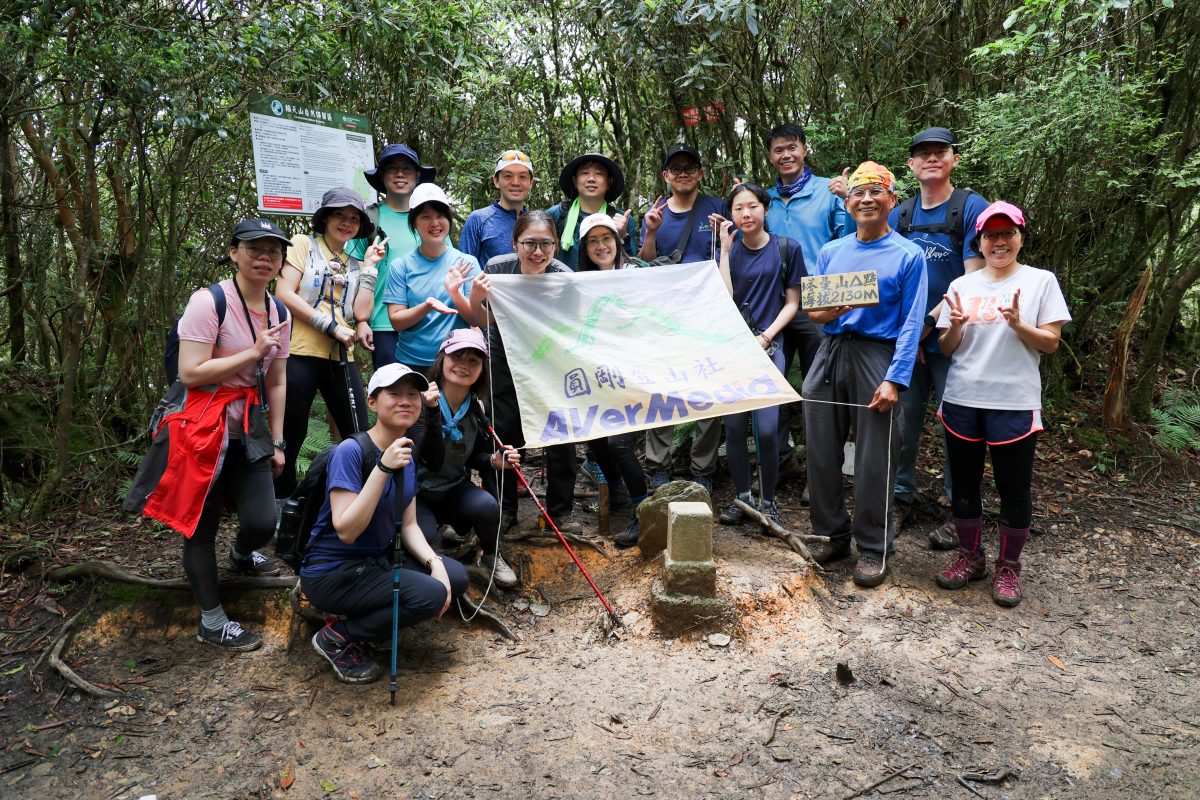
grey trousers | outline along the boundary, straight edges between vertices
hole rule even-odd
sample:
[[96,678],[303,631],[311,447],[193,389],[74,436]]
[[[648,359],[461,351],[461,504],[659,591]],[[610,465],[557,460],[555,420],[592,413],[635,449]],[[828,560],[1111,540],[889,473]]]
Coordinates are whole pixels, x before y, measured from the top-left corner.
[[[715,417],[696,421],[696,430],[690,455],[690,466],[693,476],[710,476],[716,471],[720,444],[723,430],[721,417]],[[674,426],[666,426],[646,430],[645,465],[650,472],[670,469],[670,448],[673,436]]]
[[[816,400],[868,404],[883,380],[892,359],[894,345],[889,342],[847,336],[824,338],[803,386],[808,466],[812,533],[830,537],[834,542],[847,540],[852,534],[861,553],[890,554],[895,533],[887,520],[900,443],[899,403],[888,413],[812,401]],[[851,521],[845,502],[842,480],[843,447],[853,427],[856,445],[854,486],[855,514]],[[890,424],[890,471],[889,466],[889,420]]]

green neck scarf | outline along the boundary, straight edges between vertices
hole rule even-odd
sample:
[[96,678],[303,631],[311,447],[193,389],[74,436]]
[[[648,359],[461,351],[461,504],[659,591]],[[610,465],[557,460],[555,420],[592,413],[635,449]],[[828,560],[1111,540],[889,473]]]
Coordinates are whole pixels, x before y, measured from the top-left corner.
[[[581,207],[578,195],[573,201],[568,211],[561,239],[561,249],[564,251],[568,250],[575,244],[575,235],[581,213]],[[607,213],[607,203],[603,202],[598,213]]]

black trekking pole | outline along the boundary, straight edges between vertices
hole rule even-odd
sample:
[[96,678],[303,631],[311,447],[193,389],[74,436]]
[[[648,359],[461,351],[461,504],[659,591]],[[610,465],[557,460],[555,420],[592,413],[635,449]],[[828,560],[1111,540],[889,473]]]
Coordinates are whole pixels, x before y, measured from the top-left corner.
[[398,507],[402,501],[402,485],[400,481],[396,481],[397,505],[394,537],[392,549],[392,630],[390,656],[390,677],[389,688],[391,705],[395,706],[397,689],[398,629],[399,616],[400,569],[400,551],[402,547],[402,540],[401,533],[403,521],[402,510]]
[[[347,347],[339,342],[340,365],[342,372],[348,395],[349,407],[351,412],[353,433],[358,433],[360,430],[357,414],[357,407],[355,389],[352,378],[352,374],[348,360]],[[344,432],[342,434],[344,438]]]

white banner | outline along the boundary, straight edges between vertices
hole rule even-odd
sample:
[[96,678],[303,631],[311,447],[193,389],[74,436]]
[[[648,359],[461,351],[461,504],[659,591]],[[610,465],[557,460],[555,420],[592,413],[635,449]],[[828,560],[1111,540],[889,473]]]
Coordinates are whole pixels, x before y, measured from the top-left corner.
[[502,335],[520,406],[525,442],[532,447],[578,441],[762,408],[801,399],[751,334],[723,283],[714,261],[599,272],[491,276],[490,303]]

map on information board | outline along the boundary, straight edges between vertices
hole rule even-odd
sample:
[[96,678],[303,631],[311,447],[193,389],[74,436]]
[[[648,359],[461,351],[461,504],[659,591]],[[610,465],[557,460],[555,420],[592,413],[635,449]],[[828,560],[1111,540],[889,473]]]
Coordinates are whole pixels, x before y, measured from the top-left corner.
[[262,95],[252,95],[249,112],[256,180],[257,205],[260,212],[272,214],[311,215],[316,209],[324,192],[334,186],[348,186],[354,189],[369,203],[376,195],[363,176],[363,171],[374,166],[374,150],[370,124],[364,117],[316,107],[284,98]]

